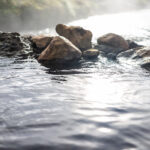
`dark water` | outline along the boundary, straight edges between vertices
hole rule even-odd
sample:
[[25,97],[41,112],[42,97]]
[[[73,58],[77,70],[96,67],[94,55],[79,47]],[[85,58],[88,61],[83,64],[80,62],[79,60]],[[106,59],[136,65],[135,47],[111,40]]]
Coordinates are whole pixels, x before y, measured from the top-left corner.
[[[121,59],[116,62],[111,61],[101,57],[94,61],[81,62],[78,66],[73,67],[72,69],[68,68],[61,70],[52,70],[44,67],[37,63],[36,60],[29,59],[25,60],[18,60],[10,58],[1,58],[0,59],[0,150],[85,150],[150,150],[150,72],[143,69],[137,64],[141,62],[135,62],[129,59]],[[148,45],[150,33],[150,23],[147,19],[148,14],[150,18],[150,11],[147,10],[142,12],[134,12],[134,15],[138,18],[133,24],[133,28],[138,31],[133,33],[127,24],[132,22],[126,22],[126,28],[121,29],[128,32],[121,34],[134,39],[140,43]],[[83,21],[78,21],[79,24],[87,26],[96,31],[93,33],[97,34],[96,29],[91,28],[96,20],[108,19],[110,17],[115,19],[116,15],[108,16],[93,17]],[[116,32],[115,28],[120,27],[123,21],[119,22],[116,22],[116,26],[111,24],[109,30]],[[117,17],[123,18],[124,15],[129,16],[125,19],[131,19],[132,13],[127,14],[120,14]],[[99,29],[104,32],[104,26]],[[140,24],[143,20],[143,26]],[[76,24],[77,22],[71,23]],[[88,24],[87,22],[92,22]]]

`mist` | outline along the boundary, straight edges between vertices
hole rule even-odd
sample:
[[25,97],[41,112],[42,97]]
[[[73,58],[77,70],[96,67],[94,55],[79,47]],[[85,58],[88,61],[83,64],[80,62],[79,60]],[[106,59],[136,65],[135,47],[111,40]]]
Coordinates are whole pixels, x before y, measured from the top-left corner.
[[107,10],[103,12],[116,12],[129,11],[142,9],[149,8],[150,4],[150,2],[147,0],[124,0],[126,1],[122,0],[105,0],[104,3],[106,9],[104,10]]
[[61,23],[67,23],[76,20],[89,17],[89,16],[98,15],[109,13],[117,13],[126,11],[130,11],[144,9],[149,9],[150,7],[150,2],[147,0],[93,0],[83,0],[85,1],[77,0],[45,0],[41,1],[35,0],[27,1],[11,0],[13,1],[2,0],[0,3],[0,30],[3,31],[19,31],[40,30],[45,28],[54,27],[56,24]]

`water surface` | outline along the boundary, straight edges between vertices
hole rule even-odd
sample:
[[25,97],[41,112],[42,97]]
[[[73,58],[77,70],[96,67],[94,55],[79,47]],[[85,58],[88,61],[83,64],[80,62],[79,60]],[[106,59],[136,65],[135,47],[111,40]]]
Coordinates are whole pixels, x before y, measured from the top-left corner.
[[[115,62],[99,56],[98,60],[82,62],[77,66],[60,70],[53,70],[40,65],[37,61],[32,59],[20,60],[13,58],[0,57],[0,150],[49,150],[53,149],[60,150],[136,150],[149,150],[150,144],[150,87],[150,73],[139,66],[138,62],[128,59],[121,59]],[[89,29],[94,33],[93,42],[99,36],[105,33],[111,32],[118,33],[128,38],[133,39],[137,42],[149,46],[150,44],[150,21],[147,19],[150,18],[150,10],[110,15],[96,16],[70,23],[73,25],[80,25]],[[45,30],[39,32],[48,33],[53,33],[53,30]]]

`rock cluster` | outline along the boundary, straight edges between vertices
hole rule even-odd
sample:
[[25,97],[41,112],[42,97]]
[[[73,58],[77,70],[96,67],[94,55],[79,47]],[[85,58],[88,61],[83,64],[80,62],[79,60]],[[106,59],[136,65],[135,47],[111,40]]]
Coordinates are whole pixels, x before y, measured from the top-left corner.
[[59,36],[49,36],[45,35],[31,36],[21,36],[17,33],[0,33],[0,56],[15,56],[13,55],[22,56],[20,55],[27,56],[34,56],[40,63],[55,64],[70,64],[73,62],[77,62],[81,59],[92,59],[97,58],[101,53],[109,59],[113,59],[114,60],[119,58],[124,57],[135,59],[143,59],[143,63],[140,65],[146,69],[150,68],[150,48],[139,45],[133,41],[125,40],[122,36],[112,33],[106,34],[102,36],[97,39],[97,44],[92,44],[92,32],[81,27],[75,26],[67,26],[59,23],[56,27],[56,31]]

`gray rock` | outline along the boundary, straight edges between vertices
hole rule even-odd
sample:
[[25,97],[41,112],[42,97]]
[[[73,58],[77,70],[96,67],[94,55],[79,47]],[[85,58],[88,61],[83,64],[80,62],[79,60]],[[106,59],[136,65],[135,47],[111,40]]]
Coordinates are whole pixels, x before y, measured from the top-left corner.
[[141,65],[141,67],[146,69],[150,71],[150,58],[149,60],[145,60]]
[[135,50],[134,49],[130,49],[130,50],[125,51],[118,54],[117,57],[117,58],[122,57],[131,57],[135,52]]
[[116,54],[112,53],[109,53],[105,56],[109,59],[112,60],[116,60]]
[[127,40],[129,47],[129,49],[140,48],[138,47],[143,47],[143,46],[138,44],[135,42],[131,40]]
[[17,57],[21,57],[23,58],[28,57],[28,56],[33,54],[33,52],[30,46],[31,46],[31,45],[30,41],[26,38],[20,36],[20,34],[15,32],[13,33],[6,33],[2,32],[1,34],[0,32],[0,56],[15,57],[13,56]]
[[99,45],[95,45],[94,48],[100,50],[98,51],[102,51],[107,54],[112,53],[116,55],[125,50],[121,49],[123,48],[116,48],[111,46],[105,45],[101,45],[103,44]]
[[14,55],[19,51],[23,49],[23,43],[21,42],[20,35],[19,33],[0,33],[0,55],[3,56],[9,56]]

